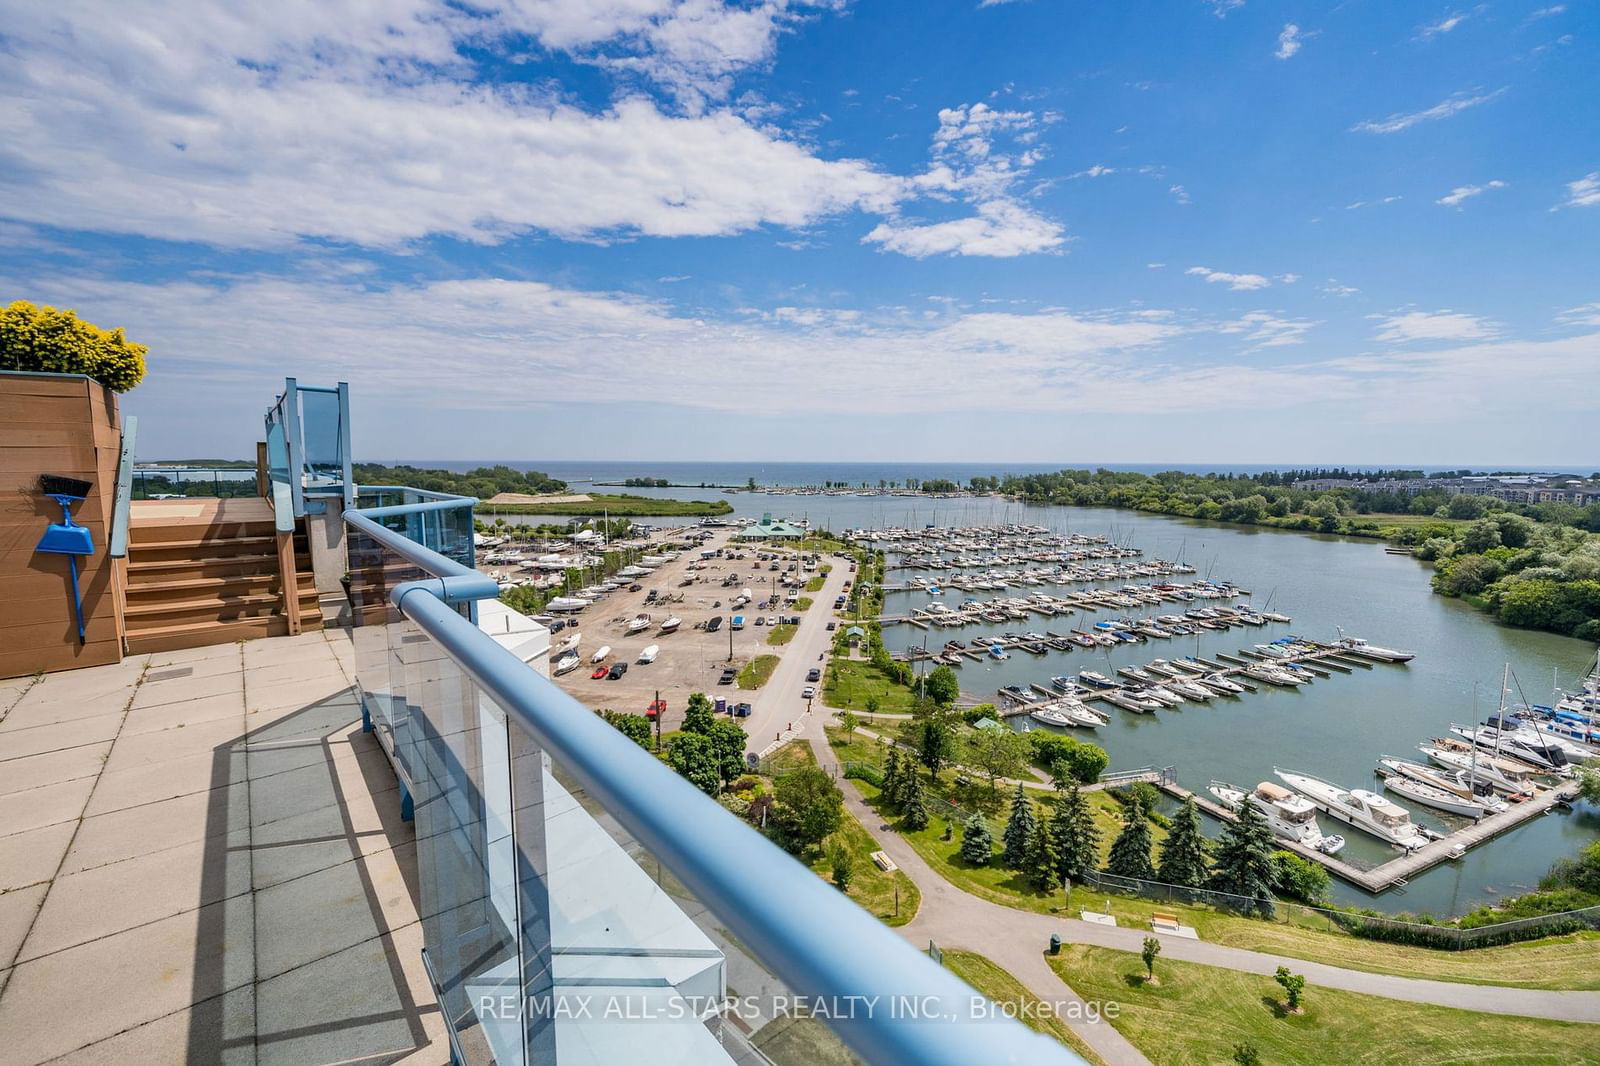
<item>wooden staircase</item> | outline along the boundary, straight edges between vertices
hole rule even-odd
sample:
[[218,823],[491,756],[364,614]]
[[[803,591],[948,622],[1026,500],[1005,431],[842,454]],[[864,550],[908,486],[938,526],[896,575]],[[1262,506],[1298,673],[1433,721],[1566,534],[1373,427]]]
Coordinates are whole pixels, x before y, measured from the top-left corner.
[[298,523],[293,537],[294,595],[290,602],[298,606],[297,624],[292,626],[285,605],[280,554],[271,507],[263,500],[261,499],[134,501],[130,515],[125,618],[128,654],[203,646],[322,628],[322,621],[303,521]]

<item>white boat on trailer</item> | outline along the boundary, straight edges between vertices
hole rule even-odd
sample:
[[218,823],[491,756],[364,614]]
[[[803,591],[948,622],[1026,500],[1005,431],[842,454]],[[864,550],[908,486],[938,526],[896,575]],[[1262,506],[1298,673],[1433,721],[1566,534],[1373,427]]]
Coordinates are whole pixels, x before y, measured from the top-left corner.
[[659,653],[659,645],[652,644],[643,649],[638,657],[637,661],[640,665],[653,663],[656,659]]
[[560,657],[553,671],[554,675],[559,676],[574,670],[579,666],[580,658],[575,652],[568,652]]
[[599,664],[609,656],[612,650],[609,645],[603,645],[590,658],[590,664]]
[[646,629],[651,625],[652,619],[648,613],[639,613],[630,620],[627,626],[627,633],[631,635]]
[[1316,806],[1337,819],[1352,825],[1380,839],[1408,850],[1414,850],[1424,846],[1430,841],[1411,820],[1407,810],[1372,792],[1360,789],[1346,789],[1310,775],[1274,767],[1274,774],[1287,785],[1308,798]]

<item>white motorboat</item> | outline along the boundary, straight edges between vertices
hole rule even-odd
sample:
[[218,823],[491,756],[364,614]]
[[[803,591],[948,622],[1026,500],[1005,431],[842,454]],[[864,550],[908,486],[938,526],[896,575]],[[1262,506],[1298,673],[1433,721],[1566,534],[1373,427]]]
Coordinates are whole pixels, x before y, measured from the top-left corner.
[[1145,713],[1160,709],[1163,705],[1157,701],[1129,691],[1122,690],[1105,692],[1104,698],[1115,705],[1134,712]]
[[640,613],[630,620],[627,626],[627,633],[630,635],[646,629],[651,625],[652,619],[648,613]]
[[1531,791],[1533,785],[1524,772],[1506,761],[1486,753],[1476,754],[1466,746],[1459,748],[1438,744],[1423,744],[1418,750],[1439,767],[1464,774],[1464,780],[1488,785],[1497,790],[1509,794],[1522,794]]
[[580,662],[579,656],[575,653],[569,652],[561,657],[556,664],[553,673],[557,676],[567,673],[577,668]]
[[546,610],[558,613],[570,613],[578,611],[592,605],[593,600],[585,597],[555,597],[546,603]]
[[[1493,796],[1479,796],[1458,777],[1453,777],[1427,766],[1391,757],[1379,758],[1379,765],[1390,773],[1385,782],[1388,787],[1390,777],[1396,780],[1391,790],[1425,805],[1440,810],[1476,819],[1486,814],[1505,810],[1509,805]],[[1416,785],[1416,790],[1407,790]]]
[[1145,669],[1168,678],[1180,678],[1185,676],[1165,659],[1156,659]]
[[1092,671],[1081,671],[1078,676],[1078,680],[1082,683],[1097,688],[1108,689],[1118,687],[1118,683],[1103,674]]
[[1383,840],[1409,850],[1425,846],[1429,841],[1411,820],[1407,810],[1372,792],[1360,789],[1349,790],[1306,774],[1274,768],[1274,773],[1286,784],[1309,799],[1312,803],[1332,816]]
[[1189,680],[1175,680],[1167,683],[1164,687],[1168,688],[1174,692],[1189,699],[1201,702],[1209,701],[1213,694],[1210,690],[1195,681]]
[[1262,611],[1259,616],[1269,621],[1283,623],[1288,623],[1292,621],[1291,617],[1278,612],[1266,611]]
[[1066,701],[1060,701],[1030,710],[1030,718],[1046,724],[1064,728],[1070,727],[1097,728],[1106,722],[1103,718],[1080,704]]
[[681,626],[682,622],[681,618],[674,616],[669,618],[660,625],[659,634],[669,634],[674,632]]
[[1414,652],[1395,650],[1372,645],[1363,639],[1342,637],[1338,640],[1338,646],[1350,654],[1385,662],[1404,663],[1416,657]]
[[1200,679],[1201,683],[1215,691],[1225,694],[1239,694],[1245,691],[1244,687],[1219,673],[1211,673]]
[[609,644],[601,647],[590,657],[590,664],[597,664],[601,662],[610,655],[612,650]]
[[1157,702],[1169,707],[1175,707],[1180,705],[1184,702],[1183,697],[1163,686],[1150,686],[1139,690],[1139,695]]
[[579,644],[581,639],[581,633],[574,632],[567,637],[554,649],[553,654],[558,655],[571,651],[575,651]]
[[659,645],[652,644],[646,647],[640,654],[637,660],[639,664],[649,664],[655,661],[659,653]]
[[1236,812],[1247,799],[1263,814],[1276,836],[1332,855],[1344,845],[1343,837],[1327,837],[1321,831],[1315,817],[1316,807],[1310,800],[1271,782],[1260,782],[1250,794],[1226,782],[1213,781],[1207,790],[1224,806]]
[[1255,646],[1256,651],[1265,656],[1276,659],[1288,658],[1295,653],[1279,644],[1259,644]]
[[1301,679],[1279,668],[1266,664],[1257,664],[1246,668],[1244,673],[1251,678],[1281,687],[1292,687],[1304,683]]
[[1565,754],[1553,745],[1547,744],[1539,739],[1531,739],[1513,731],[1503,731],[1487,726],[1476,729],[1454,725],[1449,728],[1451,733],[1488,751],[1505,754],[1529,764],[1541,772],[1554,774],[1566,772],[1567,762]]

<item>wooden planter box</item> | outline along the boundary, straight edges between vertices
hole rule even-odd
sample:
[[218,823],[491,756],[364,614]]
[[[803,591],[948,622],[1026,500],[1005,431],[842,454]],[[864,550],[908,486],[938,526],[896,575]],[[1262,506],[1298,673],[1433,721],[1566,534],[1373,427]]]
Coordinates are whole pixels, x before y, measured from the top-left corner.
[[[124,630],[122,613],[123,561],[109,559],[109,539],[121,438],[117,394],[80,375],[0,374],[0,678],[121,661]],[[93,482],[89,497],[74,508],[73,521],[91,529],[95,554],[78,558],[87,641],[80,647],[74,615],[67,556],[34,551],[48,524],[61,521],[60,505],[37,490],[40,474],[55,474]]]

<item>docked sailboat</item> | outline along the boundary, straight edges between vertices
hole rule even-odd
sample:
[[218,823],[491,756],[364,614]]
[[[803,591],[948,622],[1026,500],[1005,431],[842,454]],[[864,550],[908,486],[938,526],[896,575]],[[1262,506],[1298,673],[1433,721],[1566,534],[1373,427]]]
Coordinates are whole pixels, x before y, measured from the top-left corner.
[[1383,840],[1409,850],[1424,847],[1429,841],[1411,820],[1407,810],[1372,792],[1360,789],[1349,790],[1306,774],[1274,768],[1274,773],[1286,784],[1309,799],[1312,803],[1332,816]]
[[1247,800],[1262,813],[1276,836],[1333,855],[1344,847],[1344,837],[1337,835],[1327,836],[1322,833],[1315,817],[1316,806],[1308,799],[1271,782],[1260,782],[1250,794],[1227,782],[1213,781],[1207,790],[1224,806],[1237,812]]
[[1531,738],[1514,731],[1502,731],[1489,726],[1475,728],[1452,725],[1449,732],[1483,749],[1505,754],[1527,763],[1539,771],[1551,774],[1569,773],[1567,756],[1560,748],[1536,738]]
[[1380,765],[1387,773],[1384,778],[1385,786],[1398,794],[1435,809],[1476,819],[1494,811],[1506,809],[1507,804],[1496,798],[1479,796],[1457,778],[1449,777],[1427,766],[1391,757],[1383,757],[1378,760]]
[[1443,769],[1459,772],[1467,782],[1490,786],[1498,791],[1513,795],[1530,793],[1534,786],[1527,776],[1528,768],[1490,754],[1477,752],[1473,746],[1449,738],[1419,746],[1419,751],[1435,764]]

